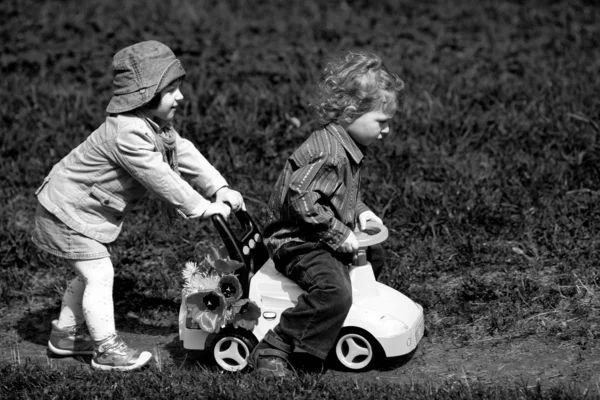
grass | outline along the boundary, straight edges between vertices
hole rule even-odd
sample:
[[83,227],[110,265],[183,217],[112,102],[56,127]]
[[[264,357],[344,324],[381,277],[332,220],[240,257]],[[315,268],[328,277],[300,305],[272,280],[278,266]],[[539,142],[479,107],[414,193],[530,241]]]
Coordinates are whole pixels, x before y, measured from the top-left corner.
[[301,375],[293,379],[271,381],[242,374],[235,375],[211,372],[199,368],[192,370],[182,371],[175,368],[163,370],[152,369],[141,373],[126,373],[92,372],[88,369],[73,367],[65,369],[54,369],[50,367],[28,365],[24,366],[6,365],[0,367],[0,375],[4,377],[0,393],[5,398],[50,398],[73,399],[86,398],[105,399],[174,399],[260,399],[265,397],[265,385],[269,387],[268,396],[274,399],[416,399],[498,399],[515,398],[531,400],[540,399],[564,399],[577,398],[568,394],[573,388],[556,388],[544,393],[539,385],[528,386],[523,384],[510,388],[496,387],[491,389],[482,385],[457,382],[440,386],[421,384],[407,385],[340,379],[336,377],[326,378],[313,374]]
[[[60,262],[37,252],[29,240],[35,206],[34,192],[51,167],[101,123],[110,95],[110,60],[116,50],[142,39],[158,39],[169,45],[181,59],[188,74],[183,89],[187,102],[175,121],[179,132],[193,142],[246,198],[250,211],[263,222],[268,194],[287,156],[313,129],[307,107],[310,89],[326,54],[347,48],[379,53],[407,84],[405,111],[395,119],[395,136],[377,147],[367,162],[362,185],[364,199],[390,228],[391,237],[386,243],[391,261],[381,280],[424,305],[430,337],[469,345],[484,340],[534,336],[543,341],[574,343],[583,348],[600,337],[600,273],[597,269],[600,220],[598,152],[599,111],[600,8],[591,1],[381,1],[374,5],[365,1],[266,1],[259,7],[243,1],[149,1],[144,8],[129,0],[86,3],[53,0],[3,2],[1,21],[0,82],[0,225],[0,309],[35,304],[57,307],[68,275]],[[116,270],[115,297],[118,314],[131,312],[150,320],[175,311],[181,286],[179,273],[183,263],[193,257],[197,241],[216,241],[214,230],[206,222],[184,221],[175,237],[164,236],[155,218],[155,204],[149,200],[128,218],[124,231],[112,247]],[[27,375],[58,381],[67,372],[5,366],[2,375],[11,376],[11,386]],[[129,378],[107,375],[106,379],[126,393]],[[455,395],[441,391],[428,394],[448,399]],[[289,395],[304,387],[289,383]],[[157,373],[153,382],[168,382]],[[177,370],[165,372],[176,381]],[[225,389],[230,376],[221,375]],[[31,386],[27,393],[43,393]],[[188,387],[168,390],[200,390]]]

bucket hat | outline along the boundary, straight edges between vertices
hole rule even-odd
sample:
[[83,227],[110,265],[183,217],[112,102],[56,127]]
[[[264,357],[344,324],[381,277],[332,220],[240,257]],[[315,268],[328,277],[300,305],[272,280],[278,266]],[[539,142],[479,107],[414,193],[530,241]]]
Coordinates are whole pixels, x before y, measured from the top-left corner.
[[185,71],[179,61],[169,47],[157,41],[152,40],[140,42],[125,48],[116,53],[113,59],[113,95],[106,109],[107,113],[121,113],[135,109],[147,103],[161,90],[174,80],[185,76]]

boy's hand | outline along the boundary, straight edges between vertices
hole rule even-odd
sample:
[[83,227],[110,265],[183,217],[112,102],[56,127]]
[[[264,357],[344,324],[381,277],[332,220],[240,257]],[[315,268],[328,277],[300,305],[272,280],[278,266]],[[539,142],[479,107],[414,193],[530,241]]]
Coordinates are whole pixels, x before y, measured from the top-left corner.
[[245,211],[246,209],[244,201],[242,195],[237,191],[230,189],[227,187],[223,187],[216,192],[216,201],[219,202],[225,203],[230,205],[231,209],[235,212],[241,209]]
[[372,221],[376,222],[380,224],[383,224],[382,220],[378,217],[371,211],[365,211],[358,216],[360,230],[362,230],[366,229],[366,225],[368,221]]
[[201,216],[201,218],[205,219],[217,214],[221,215],[223,218],[227,219],[231,212],[230,206],[224,203],[220,202],[212,202],[208,207]]
[[354,233],[352,232],[340,247],[339,250],[340,252],[351,253],[358,250],[359,249],[359,245],[356,237]]

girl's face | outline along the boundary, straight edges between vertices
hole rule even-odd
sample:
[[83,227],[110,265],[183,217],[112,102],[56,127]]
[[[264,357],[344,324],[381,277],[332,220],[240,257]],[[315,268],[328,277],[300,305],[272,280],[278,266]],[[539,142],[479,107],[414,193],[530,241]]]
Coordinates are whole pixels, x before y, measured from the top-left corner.
[[361,145],[366,146],[370,146],[376,140],[380,140],[391,132],[390,123],[396,112],[395,101],[384,103],[375,110],[365,113],[350,123],[341,123],[342,126],[354,140]]
[[157,107],[153,109],[149,109],[149,112],[154,119],[170,122],[174,118],[176,110],[179,104],[184,98],[179,88],[181,80],[177,80],[164,88],[160,93],[161,98]]

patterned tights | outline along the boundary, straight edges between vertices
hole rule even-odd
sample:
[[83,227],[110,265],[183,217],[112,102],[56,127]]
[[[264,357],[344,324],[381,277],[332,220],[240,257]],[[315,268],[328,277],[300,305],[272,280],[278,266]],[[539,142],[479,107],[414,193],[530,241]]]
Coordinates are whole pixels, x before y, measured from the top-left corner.
[[110,258],[91,260],[74,260],[70,262],[73,268],[78,272],[78,276],[69,282],[63,297],[58,326],[62,328],[69,326],[86,323],[93,340],[97,342],[116,334],[114,317],[113,292],[114,269]]

